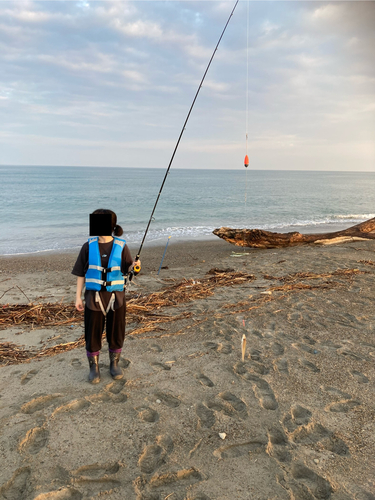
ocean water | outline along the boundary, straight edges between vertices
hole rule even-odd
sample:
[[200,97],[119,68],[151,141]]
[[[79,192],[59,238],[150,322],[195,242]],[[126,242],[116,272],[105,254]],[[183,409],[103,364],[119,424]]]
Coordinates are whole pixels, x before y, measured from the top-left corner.
[[[375,216],[375,173],[291,171],[216,170],[184,170],[171,168],[144,245],[165,244],[170,235],[171,241],[213,238],[212,230],[220,226],[256,228],[285,232],[296,230],[304,232],[323,232],[343,229]],[[118,214],[118,223],[124,228],[124,236],[133,249],[138,250],[165,173],[162,169],[58,167],[26,167],[0,166],[1,195],[0,200],[0,255],[6,255],[79,249],[88,236],[88,215],[98,208],[109,208]]]

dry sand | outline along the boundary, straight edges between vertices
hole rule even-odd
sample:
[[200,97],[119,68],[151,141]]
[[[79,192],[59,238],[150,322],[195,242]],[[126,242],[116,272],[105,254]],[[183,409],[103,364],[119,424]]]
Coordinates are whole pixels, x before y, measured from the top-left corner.
[[[168,308],[162,312],[175,315],[188,311],[193,313],[191,319],[164,324],[164,331],[132,336],[129,324],[123,354],[124,380],[112,381],[108,372],[108,349],[105,343],[101,356],[101,383],[95,386],[87,383],[88,365],[83,348],[25,363],[0,367],[0,498],[9,500],[124,499],[150,500],[221,499],[371,500],[375,498],[375,373],[374,242],[360,242],[327,247],[310,246],[269,251],[242,250],[223,242],[190,243],[170,245],[160,278],[155,274],[164,248],[146,248],[142,254],[143,271],[131,289],[147,293],[172,284],[168,279],[194,278],[199,281],[210,268],[230,268],[254,274],[256,280],[236,287],[217,288],[213,296]],[[75,293],[75,277],[69,274],[77,254],[0,257],[0,288],[1,304],[34,301],[72,301]],[[83,327],[70,325],[51,329],[7,328],[0,331],[0,342],[11,341],[22,345],[38,347],[79,339]],[[289,287],[276,278],[298,273],[330,274],[339,269],[358,269],[363,273],[339,274],[317,278],[297,277]],[[241,361],[241,335],[248,337],[245,363]]]

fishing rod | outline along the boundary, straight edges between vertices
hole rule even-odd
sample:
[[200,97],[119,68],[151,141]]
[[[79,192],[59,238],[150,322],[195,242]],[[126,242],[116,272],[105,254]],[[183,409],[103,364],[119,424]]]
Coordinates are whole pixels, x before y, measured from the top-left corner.
[[[222,32],[214,50],[205,71],[190,108],[184,123],[172,155],[161,186],[154,206],[149,220],[141,243],[140,247],[136,256],[135,261],[139,260],[140,255],[151,223],[153,219],[153,216],[170,169],[172,164],[186,126],[195,103],[204,81],[207,73],[224,34],[232,16],[240,0],[236,0],[235,4],[229,17]],[[142,267],[138,265],[134,267],[132,273],[129,277],[130,281],[132,279],[133,275],[139,273]]]

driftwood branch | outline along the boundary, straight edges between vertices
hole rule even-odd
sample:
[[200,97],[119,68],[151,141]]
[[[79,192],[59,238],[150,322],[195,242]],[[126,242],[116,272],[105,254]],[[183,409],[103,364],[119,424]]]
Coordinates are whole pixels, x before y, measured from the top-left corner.
[[277,248],[301,245],[313,243],[320,244],[331,244],[368,239],[375,239],[375,217],[359,224],[344,230],[329,233],[311,234],[302,234],[298,232],[278,233],[256,229],[235,229],[224,227],[214,230],[213,234],[237,246],[242,246],[265,249],[270,248]]

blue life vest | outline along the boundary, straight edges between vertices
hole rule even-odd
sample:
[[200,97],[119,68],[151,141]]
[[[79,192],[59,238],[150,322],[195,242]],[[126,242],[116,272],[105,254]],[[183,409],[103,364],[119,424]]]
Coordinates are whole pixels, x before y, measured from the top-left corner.
[[89,247],[89,264],[85,279],[86,289],[89,290],[100,291],[102,286],[105,286],[107,291],[111,292],[124,290],[125,282],[125,278],[121,271],[121,261],[122,251],[127,241],[118,238],[114,238],[113,245],[109,260],[107,269],[102,267],[100,252],[99,247],[98,237],[88,239]]

